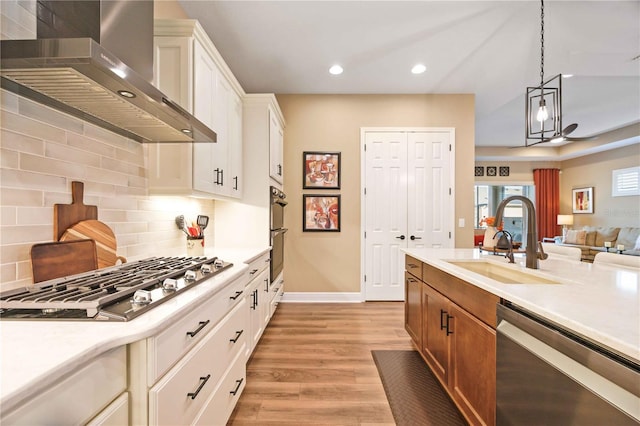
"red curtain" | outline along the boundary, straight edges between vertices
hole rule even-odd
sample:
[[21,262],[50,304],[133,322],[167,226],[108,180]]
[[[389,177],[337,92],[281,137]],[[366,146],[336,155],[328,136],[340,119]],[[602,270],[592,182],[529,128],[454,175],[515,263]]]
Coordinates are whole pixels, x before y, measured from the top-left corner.
[[559,213],[560,200],[559,169],[534,169],[533,173],[535,188],[535,197],[538,237],[539,242],[546,237],[550,238],[559,235],[559,227],[557,224],[557,216]]

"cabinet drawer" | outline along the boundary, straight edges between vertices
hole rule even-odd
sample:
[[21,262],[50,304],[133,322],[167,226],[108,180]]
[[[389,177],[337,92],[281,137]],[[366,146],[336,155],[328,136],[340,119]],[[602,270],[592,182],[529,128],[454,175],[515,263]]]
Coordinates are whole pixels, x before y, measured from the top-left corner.
[[210,399],[194,423],[197,425],[225,425],[227,422],[246,384],[246,364],[244,358],[240,356],[236,358]]
[[256,277],[264,270],[269,267],[270,258],[270,254],[271,253],[267,252],[252,261],[248,265],[249,267],[247,273],[248,280],[246,282],[247,284]]
[[172,369],[149,392],[149,424],[182,425],[191,424],[217,386],[229,366],[238,355],[242,355],[243,361],[247,335],[246,312],[246,305],[244,299],[212,330]]
[[214,295],[207,301],[197,307],[176,323],[157,335],[147,340],[148,350],[148,386],[152,386],[160,376],[179,360],[181,356],[185,353],[204,337],[231,309],[244,299],[244,278],[239,278]]
[[422,268],[422,262],[406,254],[405,259],[405,270],[421,280],[423,279]]
[[104,354],[75,370],[75,372],[49,387],[43,393],[38,393],[38,389],[34,389],[34,393],[29,402],[19,407],[7,415],[2,414],[1,423],[5,425],[84,424],[109,404],[126,389],[127,382],[126,347],[119,347]]

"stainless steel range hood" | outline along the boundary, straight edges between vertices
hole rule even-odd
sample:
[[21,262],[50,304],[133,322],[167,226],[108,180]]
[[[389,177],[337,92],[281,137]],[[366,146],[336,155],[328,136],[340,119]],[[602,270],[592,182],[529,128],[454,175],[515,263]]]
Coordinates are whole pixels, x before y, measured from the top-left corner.
[[[131,6],[139,6],[146,2],[132,1],[95,1],[63,2],[38,0],[38,40],[2,40],[0,46],[2,88],[65,112],[140,142],[216,142],[216,133],[166,96],[104,46],[96,41],[95,28],[89,37],[71,38],[40,38],[41,33],[51,34],[51,28],[64,21],[57,16],[50,19],[52,24],[41,31],[43,10],[50,13],[49,6],[55,8],[64,3],[72,7],[80,5],[92,8],[99,4],[100,31],[105,31],[103,21],[118,22],[118,17],[127,15],[126,20],[140,23],[131,12]],[[120,28],[111,30],[119,34],[118,48],[131,50],[132,40],[142,38],[139,33],[126,34]],[[75,20],[80,21],[84,25],[89,19],[81,14],[68,13],[68,7],[61,12],[73,16],[63,16],[67,24]],[[56,27],[55,32],[85,35],[84,31],[61,31]],[[150,26],[148,31],[152,31],[152,9],[151,7]],[[143,34],[147,37],[152,40],[152,34]]]

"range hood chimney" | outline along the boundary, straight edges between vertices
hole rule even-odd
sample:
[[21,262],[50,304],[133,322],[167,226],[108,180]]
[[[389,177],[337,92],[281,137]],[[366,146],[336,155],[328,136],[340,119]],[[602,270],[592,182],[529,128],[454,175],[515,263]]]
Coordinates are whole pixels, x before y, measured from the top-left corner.
[[139,142],[216,142],[216,133],[162,93],[150,83],[153,75],[153,0],[85,0],[75,1],[37,0],[37,40],[1,40],[0,45],[0,70],[2,88],[65,112]]

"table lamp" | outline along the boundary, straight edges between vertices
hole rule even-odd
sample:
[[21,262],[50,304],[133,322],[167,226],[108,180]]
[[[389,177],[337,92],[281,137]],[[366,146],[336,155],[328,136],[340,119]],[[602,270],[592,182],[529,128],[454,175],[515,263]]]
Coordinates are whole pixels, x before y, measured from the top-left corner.
[[557,215],[557,224],[563,226],[563,239],[566,238],[567,226],[568,225],[573,225],[573,215]]

